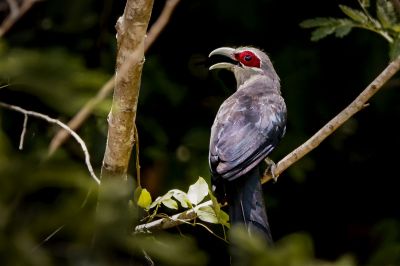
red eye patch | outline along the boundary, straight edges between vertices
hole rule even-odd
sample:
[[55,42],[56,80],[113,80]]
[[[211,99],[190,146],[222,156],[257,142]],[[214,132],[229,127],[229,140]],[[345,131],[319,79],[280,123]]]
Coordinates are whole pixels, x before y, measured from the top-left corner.
[[236,60],[240,61],[243,65],[251,67],[256,67],[260,68],[260,60],[253,52],[249,51],[243,51],[243,52],[235,54],[235,56]]

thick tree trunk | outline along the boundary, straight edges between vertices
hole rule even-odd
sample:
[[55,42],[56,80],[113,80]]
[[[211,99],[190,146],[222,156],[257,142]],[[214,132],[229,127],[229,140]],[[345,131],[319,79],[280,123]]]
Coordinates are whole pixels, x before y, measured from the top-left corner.
[[116,25],[117,33],[117,44],[118,48],[116,62],[115,85],[112,107],[108,117],[109,126],[106,146],[101,173],[101,183],[99,188],[98,203],[96,213],[96,226],[94,242],[94,251],[97,258],[102,257],[107,260],[109,248],[125,242],[129,230],[129,226],[132,221],[128,206],[128,203],[134,188],[132,182],[128,182],[127,173],[132,150],[135,140],[135,122],[139,93],[142,69],[144,61],[144,42],[153,5],[153,0],[127,0],[123,15],[119,18]]

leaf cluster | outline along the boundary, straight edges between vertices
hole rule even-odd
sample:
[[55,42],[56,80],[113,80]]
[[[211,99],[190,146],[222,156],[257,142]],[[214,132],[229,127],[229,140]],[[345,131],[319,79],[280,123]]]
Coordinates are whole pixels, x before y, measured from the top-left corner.
[[[158,216],[163,216],[158,213],[160,207],[162,206],[175,211],[179,209],[179,204],[182,209],[192,210],[200,220],[209,223],[222,225],[229,228],[229,215],[221,209],[221,207],[212,193],[206,181],[200,176],[195,183],[189,186],[188,193],[178,189],[172,189],[163,195],[158,197],[153,201],[149,192],[144,188],[138,188],[135,195],[139,195],[137,201],[137,205],[145,209],[149,214],[146,220],[149,222]],[[212,203],[211,205],[205,204],[206,198],[210,198]]]
[[388,0],[377,0],[375,6],[374,10],[369,0],[358,0],[358,3],[361,9],[357,9],[344,5],[339,5],[339,7],[343,13],[348,17],[346,18],[319,17],[302,21],[299,25],[303,28],[314,28],[311,37],[311,41],[317,41],[328,36],[333,34],[337,37],[343,37],[350,33],[353,28],[359,28],[368,30],[379,34],[389,42],[390,50],[390,58],[393,59],[397,57],[400,53],[400,17],[392,2]]

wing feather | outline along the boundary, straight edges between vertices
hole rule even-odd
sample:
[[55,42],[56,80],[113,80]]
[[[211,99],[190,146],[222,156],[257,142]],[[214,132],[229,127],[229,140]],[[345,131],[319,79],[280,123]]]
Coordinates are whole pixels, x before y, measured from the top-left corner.
[[260,83],[252,83],[251,87],[241,88],[238,90],[221,105],[214,122],[211,132],[209,162],[213,175],[220,176],[225,179],[232,180],[246,173],[264,159],[274,148],[285,132],[286,114],[286,108],[283,100],[279,93],[275,90],[268,90]]

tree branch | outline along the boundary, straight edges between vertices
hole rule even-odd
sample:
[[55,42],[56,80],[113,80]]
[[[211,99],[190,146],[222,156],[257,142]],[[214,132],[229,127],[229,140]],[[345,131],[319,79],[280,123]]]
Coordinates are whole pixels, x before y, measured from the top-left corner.
[[116,63],[115,85],[112,108],[108,117],[108,122],[109,126],[105,154],[104,154],[101,177],[115,177],[119,179],[126,179],[130,157],[133,145],[135,141],[134,136],[134,130],[141,78],[142,69],[144,61],[144,41],[153,5],[153,0],[128,0],[125,7],[124,13],[118,20],[116,25],[117,33],[117,43],[118,49]]
[[[184,212],[173,215],[173,216],[160,219],[144,224],[138,225],[135,229],[135,233],[145,233],[151,231],[162,230],[174,227],[176,226],[192,220],[196,218],[197,217],[196,213],[192,210],[189,210]],[[202,203],[197,206],[199,208],[207,206],[212,206],[212,202],[210,199],[209,201]]]
[[[330,121],[308,140],[285,157],[278,163],[275,169],[275,177],[279,176],[285,170],[319,145],[324,140],[346,121],[365,106],[368,100],[400,69],[400,57],[398,57],[387,66],[367,87],[354,101]],[[196,214],[190,210],[175,215],[171,217],[160,219],[149,223],[136,226],[135,232],[155,231],[158,230],[171,228],[183,224],[183,223],[196,218]],[[269,173],[263,176],[261,181],[263,184],[271,180],[273,176]],[[212,206],[212,201],[204,202],[204,206]]]
[[30,116],[36,117],[46,121],[50,123],[56,124],[61,127],[68,131],[76,140],[80,144],[85,156],[85,162],[89,172],[92,177],[96,182],[96,183],[100,184],[100,180],[98,178],[95,174],[92,166],[90,162],[90,156],[87,148],[84,141],[80,137],[77,133],[72,130],[66,125],[60,121],[52,118],[46,115],[36,112],[27,110],[17,106],[11,105],[0,101],[0,107],[6,108],[10,110],[16,111],[24,114],[24,120],[22,132],[20,138],[20,143],[19,147],[22,149],[24,136],[26,131],[27,117]]
[[[331,120],[308,140],[285,157],[281,161],[277,163],[274,174],[276,178],[285,170],[319,145],[324,140],[356,113],[362,109],[370,98],[400,69],[400,57],[398,57],[393,61],[369,84],[365,90],[361,92],[355,100]],[[273,178],[269,172],[262,177],[262,184]]]
[[0,38],[15,24],[18,19],[22,17],[33,5],[34,4],[40,0],[24,0],[20,8],[14,0],[8,0],[10,11],[9,15],[5,18],[0,27]]
[[143,64],[144,62],[144,41],[153,6],[153,0],[127,0],[123,14],[116,23],[117,52],[115,78],[115,86],[111,110],[108,116],[108,134],[101,172],[101,184],[99,188],[98,195],[95,221],[96,223],[92,248],[96,252],[102,252],[105,242],[110,241],[110,230],[112,229],[112,240],[119,238],[124,239],[131,222],[129,213],[129,200],[131,196],[132,186],[129,181],[127,174],[132,148],[135,142],[135,122]]
[[[89,100],[73,118],[68,122],[68,126],[73,130],[77,130],[90,115],[95,107],[102,101],[107,97],[114,87],[115,74],[103,85],[95,97]],[[167,0],[163,9],[158,19],[154,23],[148,33],[145,40],[145,48],[144,52],[146,53],[149,48],[154,42],[158,36],[165,27],[168,22],[173,11],[180,0]],[[67,131],[60,129],[50,143],[49,148],[48,155],[50,156],[68,139],[69,135]]]

